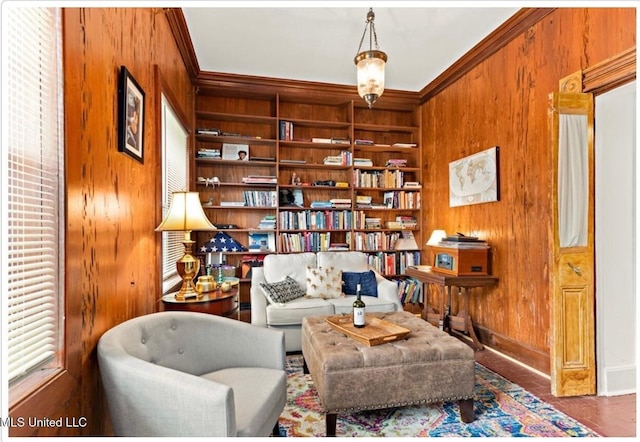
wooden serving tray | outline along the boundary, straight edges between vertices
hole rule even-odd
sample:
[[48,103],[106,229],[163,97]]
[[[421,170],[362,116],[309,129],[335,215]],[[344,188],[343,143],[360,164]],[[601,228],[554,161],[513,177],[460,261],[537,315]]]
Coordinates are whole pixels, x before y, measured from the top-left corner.
[[352,315],[339,315],[326,318],[326,322],[336,330],[368,346],[373,346],[395,341],[402,339],[411,331],[388,321],[373,316],[365,315],[366,326],[362,328],[357,328],[353,326],[353,319]]

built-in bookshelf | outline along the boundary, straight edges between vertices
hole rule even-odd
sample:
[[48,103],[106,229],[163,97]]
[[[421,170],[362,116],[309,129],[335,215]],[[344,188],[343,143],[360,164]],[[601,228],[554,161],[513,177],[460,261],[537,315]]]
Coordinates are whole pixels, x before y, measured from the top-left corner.
[[[223,87],[201,87],[196,97],[196,120],[192,183],[199,193],[209,219],[247,248],[246,252],[225,253],[225,263],[238,266],[252,254],[283,253],[329,250],[359,250],[366,253],[372,266],[389,278],[402,275],[407,265],[420,264],[422,168],[420,148],[420,119],[418,103],[375,107],[369,110],[363,101],[339,96],[308,96],[304,94],[231,92]],[[272,232],[273,247],[259,250],[249,247],[252,236],[267,229]],[[199,251],[211,237],[212,232],[195,232]],[[408,240],[403,233],[412,233]]]

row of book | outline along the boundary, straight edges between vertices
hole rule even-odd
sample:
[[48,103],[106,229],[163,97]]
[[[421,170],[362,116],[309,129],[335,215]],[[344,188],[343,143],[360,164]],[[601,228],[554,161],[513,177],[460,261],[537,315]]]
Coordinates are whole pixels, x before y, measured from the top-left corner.
[[[378,229],[382,228],[382,223],[381,218],[376,217],[372,217],[364,211],[358,210],[353,212],[354,219],[353,220],[354,229]],[[414,216],[408,215],[397,215],[394,221],[387,221],[385,227],[389,229],[412,229],[417,227],[417,220]]]
[[400,142],[392,144],[376,143],[372,140],[368,139],[357,139],[353,141],[355,145],[371,146],[384,147],[410,147],[412,148],[417,147],[417,143],[400,143]]
[[278,192],[274,191],[262,191],[255,190],[251,191],[243,191],[244,205],[248,207],[277,207],[278,201]]
[[356,187],[379,188],[402,188],[405,183],[405,172],[401,170],[390,170],[368,171],[357,169],[353,171],[353,185]]
[[[405,231],[389,232],[384,231],[376,232],[353,232],[353,242],[355,250],[362,251],[393,250],[418,250],[419,248],[412,231],[406,229]],[[348,231],[347,236],[348,242],[351,243],[352,234]]]
[[330,247],[331,232],[305,232],[301,233],[282,233],[279,235],[280,251],[285,253],[290,252],[310,252],[327,251]]
[[277,177],[269,175],[249,175],[242,178],[242,182],[246,184],[277,184]]
[[423,286],[422,282],[419,281],[412,278],[406,278],[402,279],[394,279],[398,287],[398,296],[402,304],[413,303],[413,304],[423,302],[423,297],[422,292]]
[[368,264],[380,273],[384,275],[393,275],[404,274],[406,268],[410,266],[419,265],[420,263],[420,251],[409,251],[387,252],[380,251],[380,252],[367,254]]
[[279,120],[279,140],[288,141],[294,141],[294,123],[290,121],[284,120]]
[[413,191],[406,191],[392,191],[384,192],[383,198],[384,200],[384,205],[386,208],[403,209],[419,209],[421,206],[421,193]]
[[351,229],[352,223],[352,212],[347,210],[339,211],[318,211],[306,210],[304,211],[287,211],[279,213],[280,228],[284,230],[311,230],[334,229]]

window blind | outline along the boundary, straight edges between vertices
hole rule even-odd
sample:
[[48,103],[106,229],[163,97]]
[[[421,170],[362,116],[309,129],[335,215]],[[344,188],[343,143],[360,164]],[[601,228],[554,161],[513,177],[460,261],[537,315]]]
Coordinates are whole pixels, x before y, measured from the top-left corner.
[[[171,203],[172,192],[188,189],[187,176],[187,133],[163,94],[162,99],[163,163],[163,199],[162,203],[163,217],[167,214]],[[163,280],[165,281],[177,276],[176,263],[184,254],[184,247],[182,243],[184,236],[184,232],[163,232],[162,236],[163,252],[162,250]]]
[[63,182],[62,103],[61,24],[60,9],[8,7],[3,9],[3,53],[6,65],[2,99],[6,101],[5,113],[7,136],[3,167],[6,172],[6,196],[3,201],[7,222],[6,264],[3,268],[5,285],[3,292],[7,299],[6,310],[8,348],[7,374],[10,382],[38,368],[56,366],[62,341],[61,318],[63,291],[62,265],[64,261],[62,228],[63,224],[62,196]]

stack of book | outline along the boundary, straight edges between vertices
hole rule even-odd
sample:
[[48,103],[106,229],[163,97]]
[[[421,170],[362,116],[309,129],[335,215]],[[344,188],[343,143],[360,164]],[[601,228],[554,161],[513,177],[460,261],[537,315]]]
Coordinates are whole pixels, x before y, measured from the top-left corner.
[[219,159],[221,158],[221,154],[220,149],[212,149],[202,148],[197,151],[197,158],[206,158]]
[[325,157],[322,164],[329,165],[351,165],[352,161],[352,153],[349,151],[342,151],[340,155],[330,156]]
[[313,201],[310,203],[310,207],[313,208],[330,208],[332,207],[332,203],[329,201]]
[[396,216],[396,221],[400,223],[403,229],[412,229],[417,227],[417,221],[415,217],[414,216],[402,215],[398,215],[400,216]]
[[400,147],[413,148],[417,147],[417,144],[415,143],[395,143],[391,146],[396,147]]
[[276,216],[274,215],[265,215],[261,220],[258,226],[258,229],[263,230],[275,230],[276,226]]
[[357,195],[356,198],[356,204],[358,208],[369,208],[371,207],[372,197],[367,195]]
[[393,158],[391,158],[386,161],[385,167],[406,167],[407,165],[407,159]]
[[350,208],[351,206],[351,199],[347,198],[332,198],[331,200],[330,198],[331,207],[334,208]]
[[365,167],[372,167],[374,162],[370,159],[366,158],[354,158],[354,166]]
[[220,129],[216,128],[197,128],[196,131],[197,134],[210,135],[218,136],[222,133]]
[[253,175],[249,175],[242,178],[242,182],[246,184],[277,184],[277,176]]
[[365,145],[370,146],[374,145],[374,141],[373,140],[365,139],[357,139],[353,142],[357,145]]

